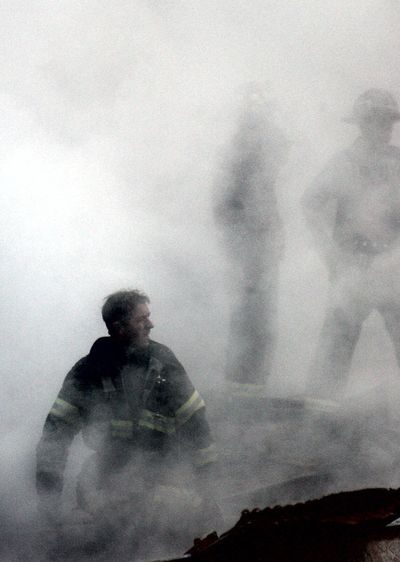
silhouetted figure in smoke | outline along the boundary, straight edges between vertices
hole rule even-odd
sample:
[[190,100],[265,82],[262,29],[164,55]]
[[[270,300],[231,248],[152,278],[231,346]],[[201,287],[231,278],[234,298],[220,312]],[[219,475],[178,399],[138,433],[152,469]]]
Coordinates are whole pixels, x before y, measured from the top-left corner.
[[265,99],[263,89],[256,84],[252,84],[244,96],[236,132],[227,150],[216,188],[215,218],[223,234],[224,247],[231,267],[229,283],[234,299],[231,315],[226,375],[232,391],[251,395],[263,392],[266,378],[270,373],[277,335],[277,298],[279,262],[283,254],[284,234],[274,187],[281,166],[286,161],[288,145],[282,133],[272,121],[271,111]]
[[146,544],[146,533],[155,544],[162,543],[164,536],[178,543],[183,534],[190,543],[193,536],[208,530],[215,524],[210,507],[213,500],[207,494],[210,468],[216,460],[216,451],[206,419],[204,402],[171,350],[149,338],[152,327],[147,295],[135,290],[116,292],[107,298],[101,313],[111,336],[98,339],[93,345],[88,355],[79,360],[69,373],[46,419],[42,436],[37,449],[37,488],[39,496],[39,509],[49,522],[57,522],[61,505],[64,470],[70,445],[75,435],[82,430],[86,444],[95,451],[85,464],[78,483],[78,500],[80,507],[90,514],[106,540],[109,532],[120,546],[122,536],[133,543],[127,545],[127,553],[136,541]]
[[323,326],[316,357],[309,382],[309,391],[319,397],[339,397],[345,386],[351,364],[352,356],[364,322],[373,309],[378,310],[382,316],[400,362],[400,289],[399,281],[400,265],[400,149],[389,144],[394,123],[400,119],[398,105],[390,93],[380,89],[372,89],[363,93],[355,102],[352,115],[344,121],[356,124],[361,134],[351,147],[335,155],[318,176],[303,198],[304,210],[318,249],[329,270],[332,286],[329,307]]

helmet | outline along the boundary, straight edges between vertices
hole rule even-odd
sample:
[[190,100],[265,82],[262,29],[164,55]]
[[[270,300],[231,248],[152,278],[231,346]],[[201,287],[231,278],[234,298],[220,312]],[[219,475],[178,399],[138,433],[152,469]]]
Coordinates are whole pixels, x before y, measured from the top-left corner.
[[345,122],[352,123],[360,123],[364,118],[376,115],[390,117],[393,121],[400,120],[400,114],[398,105],[395,99],[388,91],[380,89],[369,89],[359,96],[354,103],[352,115],[344,119]]

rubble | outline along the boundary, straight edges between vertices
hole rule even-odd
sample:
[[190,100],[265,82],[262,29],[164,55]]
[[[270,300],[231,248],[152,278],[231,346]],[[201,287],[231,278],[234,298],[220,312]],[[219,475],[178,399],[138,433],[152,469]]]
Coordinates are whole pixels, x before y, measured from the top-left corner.
[[269,507],[264,509],[244,510],[238,522],[229,530],[219,537],[214,533],[201,540],[195,540],[193,546],[182,558],[176,559],[172,562],[301,562],[364,562],[396,561],[400,560],[400,525],[393,524],[400,516],[400,489],[395,490],[376,488],[332,494],[320,499],[292,505]]

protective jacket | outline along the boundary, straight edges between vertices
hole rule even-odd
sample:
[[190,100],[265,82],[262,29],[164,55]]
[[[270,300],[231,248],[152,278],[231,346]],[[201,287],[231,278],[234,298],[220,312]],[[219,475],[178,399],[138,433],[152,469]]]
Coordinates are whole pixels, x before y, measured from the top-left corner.
[[186,452],[195,468],[208,465],[216,460],[216,451],[205,416],[205,406],[201,397],[190,381],[184,369],[170,349],[152,340],[145,351],[122,347],[109,337],[97,339],[89,354],[78,361],[65,378],[63,385],[45,421],[43,433],[37,449],[37,491],[61,492],[63,484],[63,475],[69,447],[75,435],[81,430],[87,445],[98,452],[101,457],[122,465],[140,451],[162,462],[167,458],[176,461],[182,457],[182,451]]
[[239,127],[227,151],[217,178],[216,187],[214,213],[217,225],[228,232],[229,238],[237,233],[238,237],[247,239],[250,249],[255,237],[266,233],[273,246],[284,237],[282,221],[278,209],[278,203],[275,191],[275,183],[281,167],[286,160],[288,149],[288,143],[281,132],[268,117],[265,112],[248,107],[241,116]]
[[389,250],[399,241],[400,231],[400,149],[391,145],[386,145],[377,150],[368,147],[363,139],[359,138],[351,148],[336,154],[317,177],[310,189],[305,192],[303,204],[310,225],[317,241],[321,234],[316,218],[332,225],[332,240],[344,255],[352,256],[359,254],[375,255]]

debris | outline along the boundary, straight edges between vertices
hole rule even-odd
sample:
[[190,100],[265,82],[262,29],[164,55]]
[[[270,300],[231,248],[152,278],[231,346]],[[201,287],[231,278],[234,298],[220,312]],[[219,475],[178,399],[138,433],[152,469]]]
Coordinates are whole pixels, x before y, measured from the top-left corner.
[[215,532],[201,540],[196,539],[192,548],[186,553],[186,557],[173,561],[212,562],[300,562],[377,562],[391,560],[396,561],[400,560],[400,525],[391,525],[400,515],[400,490],[375,488],[332,494],[319,499],[292,505],[269,507],[264,509],[244,510],[238,522],[229,530],[218,537]]

